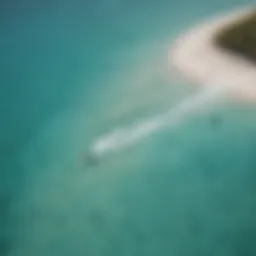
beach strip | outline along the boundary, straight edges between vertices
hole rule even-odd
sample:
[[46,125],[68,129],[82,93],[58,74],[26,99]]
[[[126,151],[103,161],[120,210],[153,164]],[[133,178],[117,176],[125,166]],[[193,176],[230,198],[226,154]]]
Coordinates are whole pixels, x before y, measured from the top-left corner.
[[209,20],[204,20],[197,26],[195,26],[177,38],[169,51],[169,63],[173,69],[176,69],[188,78],[203,86],[226,85],[233,87],[231,96],[239,99],[256,102],[256,65],[245,59],[229,52],[216,45],[213,38],[224,28],[229,25],[239,21],[252,13],[253,9],[252,7],[246,7],[226,14],[220,15]]

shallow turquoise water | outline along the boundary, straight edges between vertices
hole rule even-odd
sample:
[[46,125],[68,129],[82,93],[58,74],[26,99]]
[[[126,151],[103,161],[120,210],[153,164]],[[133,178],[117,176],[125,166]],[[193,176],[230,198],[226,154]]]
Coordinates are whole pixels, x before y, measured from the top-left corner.
[[[256,162],[254,157],[256,120],[254,107],[226,100],[203,114],[194,116],[181,125],[152,136],[131,148],[105,158],[95,167],[84,166],[83,158],[92,140],[116,127],[128,125],[134,121],[164,112],[198,89],[180,80],[178,75],[170,72],[167,66],[167,50],[173,39],[186,27],[202,18],[250,2],[246,1],[217,1],[210,3],[199,1],[161,2],[100,2],[72,1],[66,0],[61,3],[57,1],[41,4],[36,2],[10,3],[1,3],[1,64],[0,110],[2,122],[0,133],[1,166],[0,227],[1,232],[0,255],[22,256],[35,255],[114,255],[255,255],[256,249],[254,245],[255,230],[255,172]],[[222,126],[212,129],[209,118],[212,114],[220,116],[223,120]]]

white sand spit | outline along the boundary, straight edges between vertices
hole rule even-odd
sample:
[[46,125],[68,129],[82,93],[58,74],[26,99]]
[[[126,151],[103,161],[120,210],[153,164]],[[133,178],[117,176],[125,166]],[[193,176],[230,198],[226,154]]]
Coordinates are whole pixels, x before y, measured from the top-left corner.
[[253,7],[246,7],[246,8],[234,11],[227,14],[212,19],[208,21],[204,21],[196,27],[191,29],[184,34],[180,36],[169,51],[169,62],[171,66],[180,71],[186,76],[203,85],[209,85],[220,84],[232,86],[232,96],[244,100],[256,102],[256,65],[241,57],[234,55],[215,45],[213,39],[216,34],[217,33],[226,26],[235,22],[238,22],[253,11]]

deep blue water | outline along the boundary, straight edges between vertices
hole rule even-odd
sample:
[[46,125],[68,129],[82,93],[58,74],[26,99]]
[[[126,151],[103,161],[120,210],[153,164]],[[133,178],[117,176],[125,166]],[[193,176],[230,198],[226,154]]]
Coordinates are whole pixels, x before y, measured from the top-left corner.
[[[100,164],[92,168],[85,167],[83,158],[91,141],[114,128],[165,111],[198,89],[184,81],[167,68],[167,51],[174,38],[192,23],[209,16],[251,2],[239,0],[206,2],[202,1],[132,1],[92,2],[71,0],[46,2],[19,1],[1,2],[0,73],[1,77],[0,96],[1,127],[0,132],[1,170],[0,179],[0,255],[16,256],[87,255],[93,256],[110,255],[163,255],[186,256],[200,255],[243,256],[256,254],[255,240],[256,232],[255,174],[256,164],[254,153],[256,146],[255,132],[256,126],[255,107],[230,101],[219,104],[216,108],[193,118],[174,129],[168,129],[144,140],[140,144],[102,160]],[[208,124],[212,114],[221,116],[223,123],[221,127],[214,129]]]

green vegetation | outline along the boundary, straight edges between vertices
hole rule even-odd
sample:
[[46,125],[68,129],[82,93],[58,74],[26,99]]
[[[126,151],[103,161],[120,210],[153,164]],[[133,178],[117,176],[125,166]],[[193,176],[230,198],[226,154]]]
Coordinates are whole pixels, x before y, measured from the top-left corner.
[[222,30],[216,37],[215,41],[217,45],[228,50],[247,58],[252,61],[256,62],[256,10],[249,15],[245,18],[230,25]]

